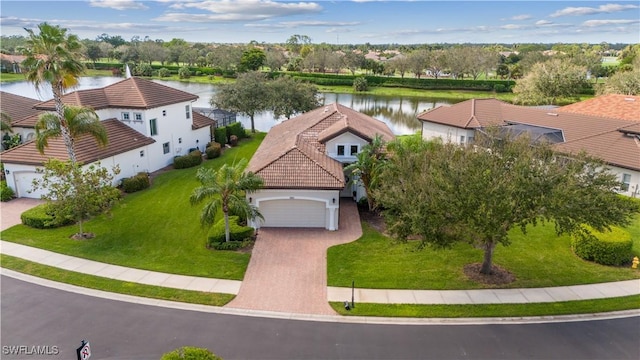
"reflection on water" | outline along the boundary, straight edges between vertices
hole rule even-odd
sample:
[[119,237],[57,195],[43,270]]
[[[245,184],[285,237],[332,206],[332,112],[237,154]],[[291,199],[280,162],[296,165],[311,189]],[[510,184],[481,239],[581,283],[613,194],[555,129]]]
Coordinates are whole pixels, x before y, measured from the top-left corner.
[[[396,135],[412,134],[420,130],[420,122],[415,118],[419,113],[441,105],[452,104],[459,100],[448,100],[414,97],[378,96],[362,94],[336,93],[321,93],[322,104],[328,104],[336,102],[385,122]],[[198,100],[193,103],[193,107],[208,107],[210,99],[216,91],[216,86],[211,84],[191,83],[172,81],[154,80],[155,82],[176,88],[199,96]],[[32,84],[25,81],[13,83],[0,84],[0,90],[45,101],[52,98],[49,86],[44,86],[38,93]],[[75,90],[89,89],[103,87],[122,80],[118,77],[86,77],[80,79],[80,84]],[[263,112],[255,115],[255,126],[258,131],[266,131],[284,119],[274,119],[272,112]],[[250,128],[250,121],[248,117],[238,116],[245,128]]]

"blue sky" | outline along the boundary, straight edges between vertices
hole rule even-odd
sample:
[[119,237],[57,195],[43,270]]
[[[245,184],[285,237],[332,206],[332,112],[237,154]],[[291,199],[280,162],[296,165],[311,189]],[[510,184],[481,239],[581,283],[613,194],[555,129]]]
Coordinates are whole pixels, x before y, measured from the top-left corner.
[[307,1],[253,0],[190,0],[186,1],[88,0],[61,1],[1,0],[0,5],[0,30],[2,35],[26,35],[24,28],[33,28],[44,21],[67,28],[82,38],[96,38],[99,34],[120,35],[127,41],[134,37],[169,40],[179,38],[192,42],[245,43],[253,40],[266,43],[284,42],[293,34],[308,35],[314,43],[370,44],[459,43],[585,43],[640,43],[640,1],[632,1],[381,1],[375,0]]

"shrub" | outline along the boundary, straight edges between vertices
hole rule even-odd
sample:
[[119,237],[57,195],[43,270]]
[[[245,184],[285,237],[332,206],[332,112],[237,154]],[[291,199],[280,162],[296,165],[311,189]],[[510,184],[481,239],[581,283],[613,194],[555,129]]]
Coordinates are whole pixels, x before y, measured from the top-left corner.
[[213,159],[219,157],[221,154],[221,145],[218,143],[213,142],[215,143],[211,143],[206,149],[205,152],[208,159]]
[[354,91],[367,91],[368,89],[368,82],[366,78],[362,77],[356,77],[353,81],[353,87]]
[[190,68],[186,66],[183,66],[178,70],[178,74],[180,79],[186,79],[190,78],[191,74]]
[[[254,229],[251,227],[239,225],[239,216],[229,216],[230,237],[230,241],[241,242],[248,238],[251,238],[254,234]],[[225,226],[224,217],[211,227],[208,234],[208,243],[209,247],[215,247],[216,244],[225,242]]]
[[254,242],[250,239],[246,239],[243,241],[234,241],[215,243],[210,246],[216,250],[229,251],[235,251],[250,246]]
[[214,131],[214,140],[218,143],[222,144],[223,145],[228,143],[227,132],[227,131],[226,127],[216,127]]
[[226,127],[227,129],[227,136],[230,137],[233,135],[237,136],[238,139],[242,139],[247,137],[247,135],[242,123],[238,122],[230,124]]
[[149,175],[145,172],[141,172],[134,176],[123,179],[122,184],[122,188],[125,193],[131,193],[139,191],[150,187],[150,180]]
[[158,76],[161,77],[170,77],[171,75],[171,73],[169,69],[165,68],[162,68],[158,70]]
[[238,136],[234,135],[231,135],[229,138],[229,142],[230,146],[237,146],[238,142]]
[[588,226],[584,226],[582,231],[578,232],[572,236],[572,249],[576,255],[585,260],[592,261],[604,265],[609,265],[618,266],[629,262],[632,258],[632,247],[633,243],[630,235],[627,231],[617,227],[612,227],[610,232],[600,232]]
[[181,169],[193,167],[198,165],[202,163],[202,153],[198,150],[189,153],[189,154],[182,156],[178,156],[174,158],[174,165],[173,163],[175,169]]
[[45,203],[32,208],[26,211],[21,214],[21,222],[25,225],[34,228],[42,229],[55,228],[73,223],[73,221],[69,219],[57,219],[52,215],[51,204]]
[[182,360],[180,359],[189,360],[222,360],[222,358],[214,354],[207,349],[203,348],[184,346],[162,355],[161,360]]
[[6,180],[5,182],[4,180],[0,182],[0,201],[5,202],[10,200],[14,197],[15,193],[14,193],[13,189],[8,186]]

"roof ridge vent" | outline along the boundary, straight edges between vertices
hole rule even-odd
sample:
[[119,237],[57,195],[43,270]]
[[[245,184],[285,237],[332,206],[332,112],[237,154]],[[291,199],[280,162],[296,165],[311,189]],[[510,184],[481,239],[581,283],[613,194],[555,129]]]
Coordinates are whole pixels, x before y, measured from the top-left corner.
[[636,99],[632,97],[625,97],[624,100],[627,101],[631,102],[635,102]]
[[557,113],[549,112],[545,113],[550,116],[556,116],[556,117],[560,115]]
[[324,109],[324,111],[325,113],[329,111],[329,107],[327,105]]

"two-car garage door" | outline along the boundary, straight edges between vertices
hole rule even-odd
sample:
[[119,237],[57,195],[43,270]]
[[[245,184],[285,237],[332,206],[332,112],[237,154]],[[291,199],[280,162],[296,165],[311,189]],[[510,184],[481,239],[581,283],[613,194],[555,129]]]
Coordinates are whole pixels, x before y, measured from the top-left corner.
[[259,209],[264,218],[264,222],[261,227],[303,227],[326,228],[326,202],[318,201],[295,199],[278,199],[259,202]]

